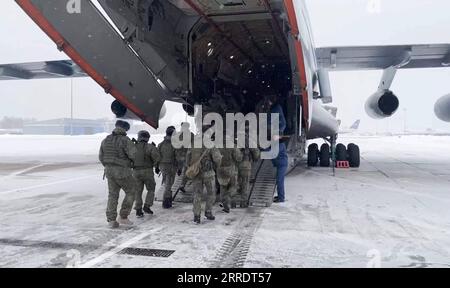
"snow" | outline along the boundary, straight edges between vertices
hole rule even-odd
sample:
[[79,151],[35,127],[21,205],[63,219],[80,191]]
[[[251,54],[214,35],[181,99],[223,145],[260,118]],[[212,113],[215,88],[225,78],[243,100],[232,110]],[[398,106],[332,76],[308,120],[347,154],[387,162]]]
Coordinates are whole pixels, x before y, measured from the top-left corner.
[[[448,208],[450,204],[450,176],[449,163],[450,137],[409,136],[407,137],[361,137],[344,139],[343,143],[355,142],[360,145],[363,159],[361,169],[337,170],[334,178],[330,169],[297,169],[287,179],[288,202],[282,205],[272,207],[267,213],[259,231],[255,234],[247,267],[364,267],[373,259],[367,257],[369,251],[377,251],[381,257],[380,266],[385,267],[450,267],[449,257],[450,249],[450,213]],[[263,249],[278,242],[277,249]]]
[[[219,207],[215,207],[216,221],[204,221],[198,226],[192,223],[192,205],[179,203],[171,210],[163,210],[158,202],[154,206],[155,215],[141,220],[130,217],[137,225],[132,229],[109,230],[105,222],[105,209],[107,194],[106,183],[102,180],[103,170],[97,160],[98,146],[105,135],[68,137],[64,136],[0,136],[0,210],[3,218],[0,224],[0,267],[57,267],[80,264],[89,267],[212,267],[221,261],[230,266],[234,257],[223,259],[229,248],[225,243],[238,237],[249,245],[238,252],[244,254],[243,267],[450,267],[450,260],[450,185],[450,137],[425,136],[383,137],[346,135],[342,142],[360,144],[363,160],[360,169],[337,170],[334,177],[331,169],[298,167],[286,177],[287,202],[266,208],[239,209],[228,215],[221,213]],[[135,256],[118,254],[122,247],[175,250],[169,258]],[[60,244],[49,248],[48,242]],[[13,246],[6,241],[16,241]]]

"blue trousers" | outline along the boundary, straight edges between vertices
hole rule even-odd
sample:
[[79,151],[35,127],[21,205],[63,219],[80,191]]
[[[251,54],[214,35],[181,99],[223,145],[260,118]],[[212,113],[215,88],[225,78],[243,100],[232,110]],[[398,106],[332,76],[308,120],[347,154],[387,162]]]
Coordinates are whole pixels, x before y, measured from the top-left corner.
[[276,166],[277,170],[276,182],[277,184],[277,192],[278,198],[280,201],[284,201],[285,199],[285,176],[288,166],[286,165],[282,165],[280,166]]
[[287,171],[288,165],[288,158],[286,149],[286,145],[284,143],[280,143],[279,146],[279,152],[278,157],[272,160],[274,167],[276,167],[277,171],[276,179],[278,200],[283,201],[285,200],[285,175]]

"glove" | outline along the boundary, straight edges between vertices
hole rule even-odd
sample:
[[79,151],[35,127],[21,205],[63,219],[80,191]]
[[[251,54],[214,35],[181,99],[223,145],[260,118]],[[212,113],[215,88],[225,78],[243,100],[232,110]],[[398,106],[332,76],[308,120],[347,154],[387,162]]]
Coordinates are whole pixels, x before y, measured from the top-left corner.
[[180,169],[177,171],[177,175],[180,176],[182,175],[182,169]]
[[156,167],[155,170],[155,172],[158,176],[161,172],[160,170],[159,167]]

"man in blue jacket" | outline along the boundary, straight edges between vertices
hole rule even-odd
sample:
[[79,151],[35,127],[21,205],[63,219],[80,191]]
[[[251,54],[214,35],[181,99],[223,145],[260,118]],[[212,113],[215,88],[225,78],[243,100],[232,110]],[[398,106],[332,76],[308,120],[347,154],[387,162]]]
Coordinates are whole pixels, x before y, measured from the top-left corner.
[[[281,203],[285,202],[285,175],[287,171],[288,165],[288,160],[287,149],[286,145],[283,141],[283,139],[279,139],[279,152],[276,158],[272,160],[274,167],[276,167],[277,171],[276,181],[277,185],[277,195],[274,199],[274,203]],[[277,96],[275,96],[270,98],[269,103],[270,108],[271,106],[270,113],[273,114],[279,114],[279,132],[281,137],[286,129],[286,120],[282,106],[278,102]]]

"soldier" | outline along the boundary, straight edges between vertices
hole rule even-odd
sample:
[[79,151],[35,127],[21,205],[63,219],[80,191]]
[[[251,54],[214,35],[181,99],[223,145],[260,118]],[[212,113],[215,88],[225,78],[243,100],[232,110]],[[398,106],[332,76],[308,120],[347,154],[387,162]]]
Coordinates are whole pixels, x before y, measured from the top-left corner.
[[233,199],[234,204],[231,206],[235,207],[235,203],[240,202],[240,208],[247,208],[249,204],[248,202],[249,198],[248,191],[248,186],[249,186],[253,162],[259,161],[260,155],[260,150],[256,148],[251,148],[250,141],[251,141],[249,134],[249,126],[246,124],[244,138],[245,136],[245,148],[240,148],[243,155],[242,163],[241,161],[238,165],[238,176],[237,193]]
[[159,144],[158,148],[161,158],[158,166],[156,170],[158,175],[162,171],[163,178],[163,182],[165,185],[162,207],[165,209],[168,209],[172,207],[172,187],[174,183],[175,177],[176,172],[177,174],[177,167],[178,165],[174,148],[171,141],[174,133],[176,129],[172,125],[166,129],[166,136],[163,142]]
[[[229,148],[225,147],[220,149],[220,153],[222,154],[222,160],[220,165],[217,170],[217,179],[220,185],[220,195],[221,201],[223,205],[223,212],[230,213],[231,197],[232,195],[236,194],[237,184],[237,174],[236,167],[242,160],[243,156],[241,152],[237,147]],[[230,139],[230,135],[226,135],[225,139]]]
[[[153,144],[149,144],[150,136],[149,132],[145,131],[140,131],[138,134],[138,139],[135,144],[136,148],[136,155],[134,163],[134,168],[133,175],[136,180],[137,185],[135,209],[137,218],[141,218],[144,217],[144,212],[153,215],[151,208],[153,206],[155,187],[156,186],[153,169],[155,165],[157,165],[160,160],[160,154],[157,148]],[[147,195],[145,200],[145,204],[143,203],[142,196],[145,185],[147,191]]]
[[[115,130],[102,142],[99,154],[99,160],[105,168],[105,175],[108,181],[109,194],[106,214],[108,223],[111,228],[118,228],[119,224],[129,226],[134,224],[127,219],[131,212],[136,192],[136,184],[132,174],[132,164],[135,158],[135,148],[133,143],[127,136],[127,131],[131,128],[128,122],[118,120],[115,126]],[[126,195],[121,207],[119,220],[117,218],[117,211],[120,189],[123,189]]]
[[188,149],[193,147],[193,143],[195,135],[190,131],[190,124],[184,121],[181,125],[181,130],[176,136],[182,143],[184,139],[183,140],[184,135],[190,135],[190,146],[186,147],[184,146],[179,149],[176,150],[176,157],[178,161],[178,169],[181,170],[181,175],[182,179],[179,190],[183,193],[185,193],[185,187],[188,181],[188,179],[186,176],[186,171],[187,167],[186,160],[186,155],[188,151]]
[[[207,193],[206,197],[205,216],[208,220],[215,220],[212,210],[215,200],[215,192],[214,188],[215,178],[214,165],[220,166],[221,159],[222,157],[218,149],[214,148],[210,149],[204,148],[193,148],[188,151],[186,158],[188,167],[197,163],[199,163],[199,173],[192,178],[191,177],[194,189],[194,199],[193,204],[194,222],[200,225],[201,221],[202,203],[203,190],[205,186]],[[202,127],[204,132],[208,130],[210,126]],[[201,137],[201,135],[195,137]]]

